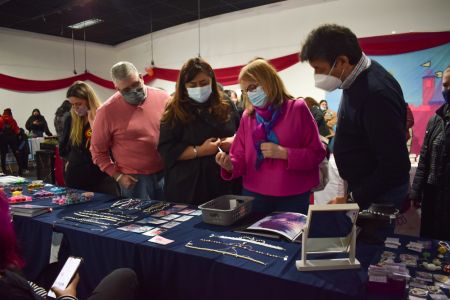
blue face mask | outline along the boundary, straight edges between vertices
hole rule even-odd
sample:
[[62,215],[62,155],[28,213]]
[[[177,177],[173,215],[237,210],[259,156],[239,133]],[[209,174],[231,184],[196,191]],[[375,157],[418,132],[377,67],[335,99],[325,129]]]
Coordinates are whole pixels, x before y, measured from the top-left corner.
[[264,106],[267,102],[267,96],[261,86],[259,86],[253,91],[251,91],[247,92],[248,97],[253,106],[260,108]]
[[193,100],[199,103],[205,103],[209,98],[212,92],[212,88],[211,85],[205,85],[207,86],[191,88],[187,88],[188,96]]
[[442,90],[442,94],[444,99],[446,103],[450,104],[449,102],[450,100],[450,89],[448,89],[443,91]]

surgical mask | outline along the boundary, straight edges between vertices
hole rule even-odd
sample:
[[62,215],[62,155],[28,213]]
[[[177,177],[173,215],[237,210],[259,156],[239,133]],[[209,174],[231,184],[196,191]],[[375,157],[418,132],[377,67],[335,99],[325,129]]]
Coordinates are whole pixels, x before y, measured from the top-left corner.
[[121,92],[122,95],[125,101],[132,105],[137,105],[141,103],[146,97],[146,94],[143,87],[139,87],[131,90],[127,92]]
[[258,86],[257,88],[252,91],[248,91],[247,94],[249,99],[253,106],[260,108],[264,106],[267,102],[267,96],[261,86]]
[[82,105],[81,104],[78,108],[74,109],[74,111],[79,117],[83,117],[87,115],[89,110],[86,106]]
[[444,99],[446,103],[450,104],[450,89],[446,89],[448,90],[443,90],[442,93]]
[[342,74],[341,74],[340,78],[330,75],[334,67],[336,62],[335,61],[330,71],[327,75],[323,74],[315,74],[314,77],[315,83],[315,87],[322,89],[328,92],[331,92],[335,90],[340,87],[341,87],[342,83],[342,82],[341,78],[344,71],[343,69]]
[[191,88],[187,88],[188,96],[193,100],[199,103],[205,103],[209,98],[212,92],[212,88],[211,85],[206,85],[206,86]]

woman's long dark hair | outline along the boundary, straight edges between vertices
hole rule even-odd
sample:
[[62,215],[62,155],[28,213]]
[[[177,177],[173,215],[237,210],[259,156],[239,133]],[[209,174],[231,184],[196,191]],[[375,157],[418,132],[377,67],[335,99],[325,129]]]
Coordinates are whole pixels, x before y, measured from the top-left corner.
[[173,96],[170,100],[167,106],[161,122],[170,124],[173,126],[178,122],[185,124],[193,120],[193,116],[189,108],[192,106],[192,100],[189,99],[187,90],[185,85],[192,80],[200,73],[204,73],[211,78],[212,93],[208,101],[211,114],[221,123],[225,122],[230,119],[230,106],[219,92],[215,75],[213,69],[207,62],[200,58],[191,58],[182,66],[176,85],[176,90]]

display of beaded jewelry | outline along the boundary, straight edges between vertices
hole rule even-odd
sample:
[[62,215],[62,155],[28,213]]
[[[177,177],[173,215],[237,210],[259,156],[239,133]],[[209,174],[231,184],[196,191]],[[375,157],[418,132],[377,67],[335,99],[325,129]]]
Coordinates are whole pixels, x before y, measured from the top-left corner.
[[128,223],[134,221],[137,217],[133,216],[121,215],[116,215],[108,213],[104,213],[104,212],[100,213],[95,211],[83,211],[79,212],[75,212],[74,215],[78,217],[83,217],[96,219],[110,221],[114,223],[114,225],[119,225],[124,223]]
[[66,216],[62,218],[64,219],[64,220],[78,223],[82,223],[90,225],[97,225],[110,226],[111,224],[106,222],[102,222],[94,219],[84,218],[79,218],[67,216]]
[[208,237],[217,237],[217,238],[244,242],[253,244],[258,245],[265,247],[279,250],[286,251],[286,249],[285,248],[268,243],[264,240],[259,240],[252,237],[245,236],[237,237],[224,236],[222,235],[217,236],[213,234],[212,234]]
[[246,242],[238,243],[227,243],[225,242],[208,239],[200,239],[200,241],[210,243],[212,243],[225,246],[232,248],[236,247],[247,251],[252,252],[263,255],[276,258],[280,258],[285,261],[289,260],[287,255],[283,256],[278,255],[267,252],[260,251],[256,249],[253,249],[251,245],[246,244]]
[[377,216],[385,217],[391,219],[396,219],[398,214],[399,214],[399,210],[397,209],[393,210],[395,211],[391,213],[386,213],[375,211],[368,209],[358,212],[360,213],[358,214],[371,214]]
[[143,212],[150,215],[163,210],[171,206],[171,204],[166,202],[159,202],[143,210]]
[[42,190],[36,191],[33,195],[33,197],[38,198],[42,198],[53,197],[54,195],[55,194],[51,192],[43,189]]
[[260,264],[265,266],[267,264],[262,261],[252,258],[253,257],[238,254],[234,248],[234,253],[232,252],[225,251],[214,249],[203,247],[194,246],[192,242],[193,241],[191,241],[186,244],[185,243],[185,247],[192,249],[200,250],[202,251],[211,252],[234,257],[247,260],[255,263]]
[[149,206],[155,202],[154,200],[148,200],[134,199],[130,198],[132,199],[125,199],[119,200],[113,203],[110,207],[111,210],[121,209],[122,210],[141,210],[148,207]]

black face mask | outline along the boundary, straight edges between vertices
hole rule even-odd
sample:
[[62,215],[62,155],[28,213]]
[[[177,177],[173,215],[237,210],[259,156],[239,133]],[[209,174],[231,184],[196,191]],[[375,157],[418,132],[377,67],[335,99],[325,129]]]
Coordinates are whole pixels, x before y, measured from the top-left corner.
[[450,98],[450,89],[449,89],[442,91],[442,94],[444,99],[447,104],[449,104]]

